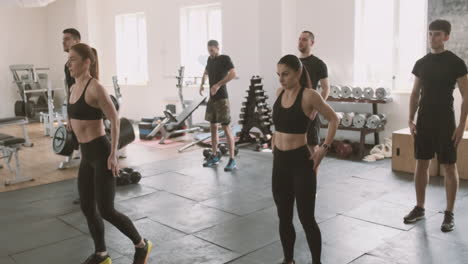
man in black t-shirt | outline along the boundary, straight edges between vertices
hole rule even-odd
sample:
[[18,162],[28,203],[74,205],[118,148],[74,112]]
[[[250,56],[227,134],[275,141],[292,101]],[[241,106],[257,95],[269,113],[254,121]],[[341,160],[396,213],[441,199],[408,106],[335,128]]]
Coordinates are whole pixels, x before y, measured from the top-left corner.
[[[81,37],[79,31],[73,28],[68,28],[62,31],[63,35],[62,42],[64,52],[68,53],[71,47],[76,44],[80,43]],[[67,86],[65,90],[66,92],[66,101],[68,105],[68,99],[70,94],[70,90],[71,86],[75,83],[75,79],[71,76],[68,67],[68,62],[67,62],[64,67],[65,76],[66,84]],[[80,202],[79,198],[78,198],[72,203],[77,204],[81,203]],[[69,158],[73,157],[73,155]]]
[[[236,77],[234,66],[229,56],[219,54],[219,43],[215,40],[210,40],[208,43],[208,51],[210,55],[204,72],[200,89],[200,94],[203,95],[204,85],[207,75],[209,79],[210,89],[210,97],[207,105],[205,119],[210,122],[211,133],[212,137],[212,147],[213,153],[217,153],[218,140],[218,128],[217,126],[220,122],[224,130],[229,149],[230,159],[224,171],[231,171],[236,168],[236,163],[234,159],[234,149],[235,147],[234,136],[229,125],[231,121],[228,94],[226,86],[227,83]],[[205,167],[211,167],[219,163],[220,159],[217,155],[213,155],[202,165]]]
[[[414,149],[416,162],[415,181],[417,204],[411,212],[403,218],[405,223],[413,223],[424,218],[425,191],[429,177],[428,172],[430,161],[435,154],[445,173],[445,183],[447,202],[444,220],[441,227],[442,232],[452,231],[454,227],[454,216],[453,212],[458,186],[458,174],[456,166],[457,156],[457,147],[463,135],[468,111],[468,87],[467,68],[465,62],[453,53],[444,48],[445,42],[449,40],[451,26],[449,22],[444,20],[434,20],[429,27],[429,39],[431,52],[416,62],[412,72],[415,76],[414,86],[410,99],[409,125],[411,133],[414,137]],[[463,98],[458,128],[456,124],[453,105],[453,92],[457,83]],[[418,113],[416,123],[413,122],[416,112]]]
[[[298,46],[300,53],[300,59],[307,70],[311,81],[312,89],[316,90],[320,81],[320,84],[322,89],[321,94],[325,101],[330,93],[330,89],[328,79],[328,72],[326,64],[320,59],[312,54],[312,48],[315,42],[315,37],[313,33],[309,31],[303,31],[299,37]],[[317,111],[314,111],[308,126],[307,137],[307,143],[311,151],[315,151],[320,143],[320,122],[317,116]]]
[[[68,53],[71,47],[81,42],[81,36],[79,32],[79,31],[73,28],[68,28],[64,30],[63,31],[63,50]],[[71,76],[68,67],[66,62],[64,69],[66,80],[67,87],[66,91],[67,93],[67,99],[69,94],[71,86],[75,83],[75,79]]]

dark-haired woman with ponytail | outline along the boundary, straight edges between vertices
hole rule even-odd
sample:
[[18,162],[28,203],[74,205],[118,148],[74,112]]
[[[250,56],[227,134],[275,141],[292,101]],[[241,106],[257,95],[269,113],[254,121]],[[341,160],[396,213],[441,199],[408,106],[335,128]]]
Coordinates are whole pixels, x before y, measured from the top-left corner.
[[[278,77],[282,87],[277,90],[277,98],[273,110],[273,120],[275,127],[275,131],[272,144],[274,157],[272,179],[272,190],[279,217],[279,232],[284,254],[283,264],[294,264],[294,246],[296,235],[293,223],[293,214],[294,204],[296,200],[299,218],[305,232],[307,240],[312,256],[313,264],[321,264],[321,235],[319,227],[315,219],[315,202],[317,183],[315,170],[327,152],[336,132],[338,125],[338,119],[332,108],[324,101],[319,93],[312,89],[306,89],[310,84],[310,80],[306,70],[299,59],[294,55],[285,55],[277,64]],[[309,120],[313,115],[315,109],[329,120],[328,134],[324,143],[318,150],[311,154],[307,146],[306,134]]]
[[[142,238],[129,218],[114,209],[115,186],[115,177],[118,173],[117,149],[120,125],[117,112],[106,90],[98,81],[99,69],[96,50],[85,44],[80,43],[71,47],[69,54],[68,66],[71,76],[75,78],[75,83],[71,88],[68,105],[69,127],[75,134],[80,144],[82,154],[78,177],[78,187],[82,210],[87,220],[89,230],[95,245],[95,252],[82,264],[111,264],[112,262],[108,254],[104,238],[104,219],[116,227],[132,241],[136,247],[133,264],[146,264],[152,247],[152,242]],[[106,137],[102,118],[104,113],[111,123],[111,143]]]

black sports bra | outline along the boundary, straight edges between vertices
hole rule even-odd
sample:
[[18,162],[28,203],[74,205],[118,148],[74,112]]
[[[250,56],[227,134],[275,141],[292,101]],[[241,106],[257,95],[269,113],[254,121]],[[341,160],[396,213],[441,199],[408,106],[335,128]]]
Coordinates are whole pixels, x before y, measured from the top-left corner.
[[94,78],[91,78],[86,85],[79,99],[73,104],[72,105],[69,101],[67,108],[68,114],[71,119],[84,120],[98,120],[103,118],[103,113],[101,109],[93,107],[86,103],[85,98],[85,94],[90,82]]
[[284,90],[281,93],[277,99],[273,107],[273,121],[275,126],[275,130],[279,132],[293,134],[306,134],[308,125],[310,119],[304,114],[302,107],[302,100],[304,88],[303,86],[299,92],[293,105],[289,108],[285,108],[281,105],[282,97]]

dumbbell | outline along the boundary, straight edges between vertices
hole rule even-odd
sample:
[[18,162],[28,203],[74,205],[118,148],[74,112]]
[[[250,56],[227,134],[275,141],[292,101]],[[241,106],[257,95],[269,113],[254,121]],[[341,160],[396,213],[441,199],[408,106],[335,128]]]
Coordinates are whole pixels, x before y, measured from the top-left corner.
[[258,102],[257,107],[264,107],[268,105],[265,103],[259,103]]
[[242,119],[244,119],[245,115],[246,117],[245,113],[242,113],[238,116]]
[[203,156],[206,158],[210,157],[212,154],[212,150],[208,148],[205,148],[203,151]]
[[256,90],[253,92],[257,95],[263,95],[264,94],[264,90]]
[[242,102],[242,106],[247,106],[248,102]]
[[269,121],[270,120],[270,116],[268,115],[264,115],[260,117],[260,120],[265,121]]
[[269,98],[268,97],[267,95],[264,96],[256,96],[255,99],[257,101],[263,101]]
[[270,109],[266,108],[262,108],[258,110],[258,111],[262,114],[270,113],[272,111]]
[[336,147],[336,152],[339,158],[346,159],[350,157],[353,153],[353,149],[351,144],[346,142],[339,142]]
[[125,167],[127,168],[123,168],[122,171],[123,171],[130,174],[134,172],[134,169],[129,167]]
[[272,125],[271,122],[263,121],[265,122],[262,122],[263,127],[264,126],[268,126]]
[[253,86],[255,90],[259,90],[263,89],[263,84],[261,83],[257,83],[253,84]]
[[223,144],[219,144],[218,147],[218,148],[222,155],[226,155],[229,151],[229,150],[226,144],[222,143]]
[[244,119],[243,121],[242,119],[238,121],[239,124],[244,125],[246,123]]
[[131,183],[135,184],[139,183],[140,179],[141,181],[142,175],[137,171],[132,171],[134,172],[130,173],[130,179]]
[[[207,159],[213,156],[213,154],[212,149],[208,148],[205,148],[203,151],[203,155],[205,158],[206,159]],[[219,149],[218,148],[217,155],[219,157],[221,157],[221,153]]]
[[[227,155],[229,155],[229,150],[226,144],[222,143],[224,144],[220,144],[219,149],[222,154],[226,156]],[[234,155],[237,156],[239,152],[239,149],[236,145],[234,148]]]
[[116,178],[116,185],[119,186],[123,186],[128,185],[132,183],[130,174],[124,171],[125,170],[120,170],[120,172],[118,176]]

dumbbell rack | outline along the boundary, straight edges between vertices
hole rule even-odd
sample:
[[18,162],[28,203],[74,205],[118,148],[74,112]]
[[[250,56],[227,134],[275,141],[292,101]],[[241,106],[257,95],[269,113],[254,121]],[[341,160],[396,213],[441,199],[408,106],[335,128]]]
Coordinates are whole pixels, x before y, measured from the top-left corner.
[[258,142],[257,139],[251,136],[250,130],[255,127],[259,129],[263,135],[259,142],[261,145],[266,144],[270,145],[271,143],[272,132],[271,127],[273,123],[272,120],[272,111],[267,102],[268,97],[263,88],[262,79],[258,76],[253,76],[250,81],[251,83],[247,92],[246,101],[242,103],[239,123],[242,127],[237,144],[250,143]]
[[[375,129],[372,129],[364,127],[363,128],[347,127],[340,125],[337,130],[353,131],[360,132],[360,143],[359,156],[362,160],[365,154],[365,139],[368,134],[374,134],[374,144],[376,145],[380,144],[380,138],[379,133],[385,130],[385,124]],[[386,100],[366,99],[344,98],[336,98],[330,97],[326,100],[329,102],[355,103],[363,103],[372,104],[372,114],[377,115],[378,113],[378,104],[386,104],[392,102],[392,99],[390,98]],[[321,125],[322,128],[327,128],[327,125]]]

